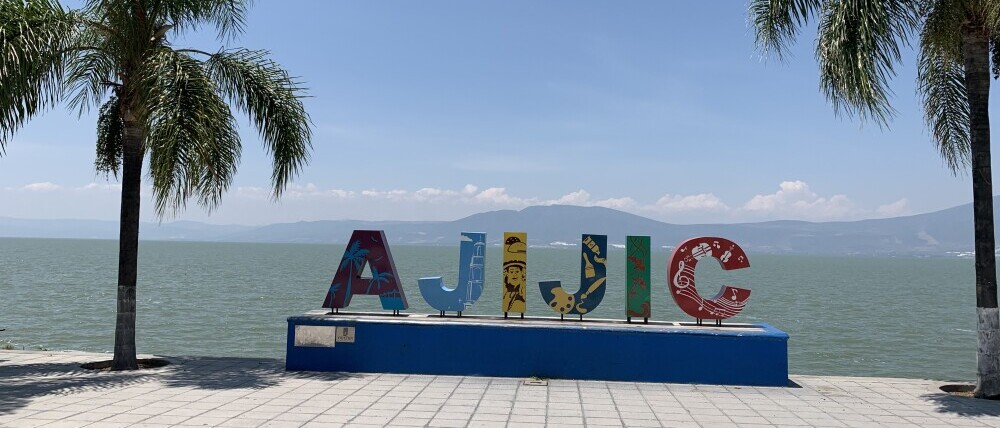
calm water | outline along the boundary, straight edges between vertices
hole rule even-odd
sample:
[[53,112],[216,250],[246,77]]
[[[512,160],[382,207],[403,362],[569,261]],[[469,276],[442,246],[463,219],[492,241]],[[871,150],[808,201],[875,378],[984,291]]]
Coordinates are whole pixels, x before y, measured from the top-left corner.
[[[767,322],[789,333],[790,372],[804,374],[916,377],[949,380],[974,379],[976,349],[973,261],[961,259],[893,259],[751,255],[751,269],[724,273],[713,263],[699,265],[697,281],[703,294],[713,294],[723,282],[752,289],[751,305],[734,322]],[[137,341],[140,352],[167,355],[191,355],[284,357],[286,316],[320,308],[335,267],[344,249],[344,245],[142,242],[140,250]],[[0,329],[0,342],[9,341],[26,349],[109,351],[113,345],[117,248],[116,241],[16,239],[0,238]],[[410,312],[431,313],[417,289],[417,277],[443,275],[449,284],[456,282],[458,247],[391,247],[411,307]],[[560,278],[574,290],[579,278],[579,249],[532,249],[528,251],[529,315],[554,316],[541,300],[536,281]],[[609,287],[604,302],[591,316],[624,319],[624,249],[609,255]],[[688,320],[666,294],[665,267],[667,252],[653,252],[653,319]],[[471,313],[499,315],[499,248],[487,252],[486,292]],[[356,296],[351,310],[378,310],[377,296]]]

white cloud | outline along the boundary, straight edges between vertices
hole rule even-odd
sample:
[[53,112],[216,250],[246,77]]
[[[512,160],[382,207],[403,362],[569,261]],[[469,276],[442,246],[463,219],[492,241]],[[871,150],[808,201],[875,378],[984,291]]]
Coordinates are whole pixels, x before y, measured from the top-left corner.
[[[318,186],[312,183],[301,184],[293,183],[288,185],[282,194],[282,199],[303,199],[326,198],[345,199],[355,197],[355,192],[341,189],[322,189]],[[252,187],[240,187],[236,189],[238,196],[254,199],[270,199],[272,190],[271,188]]]
[[410,194],[405,190],[398,190],[380,191],[372,189],[370,190],[365,190],[361,192],[361,195],[370,198],[376,199],[380,199],[399,200],[404,199]]
[[37,183],[32,183],[21,187],[21,190],[35,192],[50,192],[60,190],[62,190],[62,186],[49,182],[41,182]]
[[743,205],[741,211],[752,216],[783,219],[816,220],[828,220],[847,219],[855,217],[862,212],[844,195],[836,195],[829,197],[822,197],[811,191],[808,184],[802,181],[785,181],[779,184],[779,189],[776,193],[756,195]]
[[590,193],[582,189],[581,188],[580,190],[567,194],[553,201],[549,201],[549,205],[553,204],[574,205],[590,205]]
[[263,200],[268,198],[270,194],[268,189],[266,189],[259,187],[245,186],[240,186],[235,189],[235,196],[242,198],[259,200]]
[[877,214],[882,217],[896,217],[911,214],[908,200],[905,197],[892,203],[879,206],[876,210]]
[[414,198],[419,201],[430,200],[444,200],[451,199],[460,195],[460,192],[452,190],[433,188],[422,188],[415,192],[414,193]]
[[[310,183],[289,185],[283,194],[281,204],[272,203],[271,187],[238,186],[228,193],[221,209],[240,219],[235,222],[260,224],[268,222],[347,218],[378,220],[434,220],[453,219],[491,209],[519,209],[535,205],[571,205],[606,207],[675,223],[704,223],[790,219],[822,221],[905,215],[910,213],[909,201],[905,198],[873,208],[860,208],[845,195],[822,196],[811,190],[806,181],[782,181],[774,193],[754,195],[735,209],[712,193],[688,195],[666,194],[653,201],[638,201],[629,195],[596,199],[587,189],[579,189],[551,199],[536,196],[511,194],[506,187],[490,187],[483,189],[471,183],[454,189],[425,187],[414,190],[401,189],[381,190],[377,189],[357,190],[326,188]],[[31,206],[39,204],[68,204],[72,200],[78,204],[102,200],[101,206],[112,206],[117,200],[121,185],[114,183],[90,183],[77,187],[67,187],[54,183],[45,182],[8,187],[4,191],[32,199]],[[25,214],[31,210],[0,210],[0,215],[40,216],[40,214]],[[90,207],[67,205],[77,212],[86,212]],[[143,195],[151,195],[151,187],[143,185]],[[190,214],[196,218],[198,209],[189,209]]]
[[100,183],[92,182],[83,186],[77,187],[76,186],[75,190],[80,191],[100,191],[121,192],[121,184],[104,183]]
[[657,200],[650,208],[652,211],[664,213],[671,213],[689,211],[704,211],[723,212],[729,210],[729,207],[713,194],[709,193],[692,195],[675,195],[667,194]]
[[504,187],[491,187],[475,195],[474,199],[479,202],[510,207],[521,207],[531,205],[531,201],[509,195]]
[[610,198],[593,202],[593,205],[603,207],[621,210],[630,210],[638,207],[638,205],[631,197],[624,197],[620,198]]
[[324,192],[333,197],[346,199],[347,198],[351,198],[355,196],[355,192],[339,189],[331,189]]

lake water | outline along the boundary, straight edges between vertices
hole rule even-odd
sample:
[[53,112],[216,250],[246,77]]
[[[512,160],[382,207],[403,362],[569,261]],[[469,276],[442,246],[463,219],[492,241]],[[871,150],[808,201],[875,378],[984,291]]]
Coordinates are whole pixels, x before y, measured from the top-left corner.
[[[912,259],[750,255],[751,269],[726,272],[713,263],[700,263],[696,279],[702,294],[713,295],[723,283],[752,289],[751,305],[732,322],[766,322],[789,333],[790,371],[795,374],[881,376],[960,380],[974,380],[976,339],[973,262],[967,259]],[[137,335],[138,352],[165,355],[245,356],[284,358],[286,316],[319,309],[345,245],[170,242],[141,242],[140,247]],[[10,342],[19,348],[108,352],[113,346],[117,252],[117,241],[0,238],[0,329],[0,342]],[[417,277],[442,275],[452,285],[457,277],[458,247],[391,246],[391,250],[413,313],[434,313],[418,294]],[[560,279],[572,291],[579,282],[579,249],[530,248],[528,254],[529,316],[556,316],[542,301],[536,285],[539,280]],[[603,304],[588,317],[624,319],[625,250],[613,250],[609,256],[608,289]],[[668,252],[653,252],[653,319],[690,321],[674,304],[666,291],[665,268]],[[482,298],[468,314],[500,315],[500,256],[498,247],[487,250],[486,287]],[[377,296],[356,296],[350,310],[379,310]]]

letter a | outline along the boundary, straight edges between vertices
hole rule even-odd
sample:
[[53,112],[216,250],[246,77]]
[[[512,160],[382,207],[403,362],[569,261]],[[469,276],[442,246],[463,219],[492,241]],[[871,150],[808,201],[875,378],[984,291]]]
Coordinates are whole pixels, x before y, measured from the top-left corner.
[[[379,296],[382,308],[386,310],[404,310],[408,308],[406,297],[398,281],[398,276],[383,230],[355,230],[352,234],[322,307],[336,309],[348,307],[354,294]],[[372,276],[364,278],[360,276],[366,265],[370,265]]]

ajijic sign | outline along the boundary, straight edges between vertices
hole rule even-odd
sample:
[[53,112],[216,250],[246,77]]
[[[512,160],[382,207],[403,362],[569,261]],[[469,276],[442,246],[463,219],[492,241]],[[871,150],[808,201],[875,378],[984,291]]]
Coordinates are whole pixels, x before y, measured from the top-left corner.
[[[720,321],[741,313],[749,300],[750,290],[726,285],[711,299],[702,298],[695,285],[695,270],[699,261],[708,258],[715,259],[725,271],[750,267],[746,253],[734,242],[720,237],[699,237],[686,240],[675,248],[667,263],[668,289],[676,304],[687,314],[701,321],[706,319]],[[336,311],[349,305],[354,295],[378,295],[383,309],[395,312],[409,308],[383,231],[355,230],[352,234],[322,306]],[[573,294],[563,288],[560,281],[539,281],[539,289],[546,304],[562,317],[567,314],[583,316],[597,308],[603,299],[607,285],[607,235],[583,234],[581,240],[581,286]],[[460,244],[458,285],[448,287],[440,276],[420,278],[417,283],[425,301],[443,314],[448,311],[460,313],[477,302],[484,289],[486,233],[462,232]],[[502,295],[501,310],[506,318],[509,313],[519,313],[522,318],[526,310],[527,234],[522,232],[505,232],[501,247],[503,266],[501,271]],[[626,240],[626,318],[640,317],[646,320],[651,316],[650,287],[650,236],[628,236]],[[370,266],[372,277],[360,277],[366,265]]]

